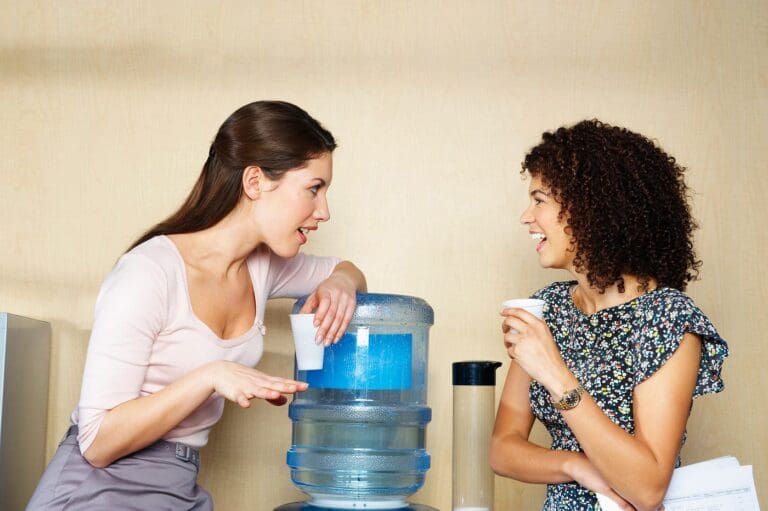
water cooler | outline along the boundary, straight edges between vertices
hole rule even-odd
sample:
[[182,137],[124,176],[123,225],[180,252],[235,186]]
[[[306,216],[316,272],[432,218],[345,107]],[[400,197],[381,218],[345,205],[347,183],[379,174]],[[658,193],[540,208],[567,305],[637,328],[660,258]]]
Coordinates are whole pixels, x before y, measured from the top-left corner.
[[[356,312],[343,338],[325,350],[322,371],[295,371],[295,379],[309,382],[309,389],[295,396],[289,407],[289,416],[293,422],[292,444],[286,456],[293,484],[311,499],[278,507],[275,511],[322,511],[346,509],[398,509],[404,511],[436,511],[431,507],[408,503],[405,499],[421,488],[430,465],[430,457],[426,450],[426,427],[431,418],[431,410],[427,404],[428,331],[433,322],[433,310],[424,300],[408,296],[360,293]],[[302,299],[293,306],[296,313],[304,303]]]

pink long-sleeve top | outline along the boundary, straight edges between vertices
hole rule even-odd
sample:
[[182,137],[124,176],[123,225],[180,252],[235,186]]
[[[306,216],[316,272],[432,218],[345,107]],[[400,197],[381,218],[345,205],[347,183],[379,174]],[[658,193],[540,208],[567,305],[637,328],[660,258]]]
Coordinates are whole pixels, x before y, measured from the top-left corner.
[[[281,258],[262,246],[246,260],[252,281],[256,306],[256,317],[253,325],[245,334],[224,341],[193,313],[189,295],[184,262],[174,243],[167,236],[157,236],[136,247],[121,257],[102,285],[96,302],[95,317],[88,349],[79,404],[72,414],[71,422],[79,426],[78,439],[81,451],[85,453],[94,440],[106,413],[123,402],[155,393],[194,369],[215,360],[228,360],[252,367],[258,363],[263,353],[265,301],[270,298],[297,297],[311,293],[329,275],[340,259],[300,254],[292,258]],[[221,418],[225,399],[214,393],[190,415],[164,436],[165,440],[184,443],[197,448],[206,445],[210,428]]]

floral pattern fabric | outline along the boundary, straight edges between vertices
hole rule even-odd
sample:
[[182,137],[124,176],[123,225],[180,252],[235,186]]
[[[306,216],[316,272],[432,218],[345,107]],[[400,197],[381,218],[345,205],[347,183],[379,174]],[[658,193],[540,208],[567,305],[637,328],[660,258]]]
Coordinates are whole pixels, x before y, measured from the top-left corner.
[[[555,283],[535,293],[532,297],[545,300],[544,317],[567,365],[596,403],[611,420],[629,433],[634,434],[633,389],[657,371],[674,353],[686,332],[697,334],[702,342],[701,360],[694,397],[723,390],[720,372],[729,348],[709,320],[687,295],[675,289],[657,288],[630,301],[589,315],[576,308],[570,293],[576,281]],[[532,381],[529,394],[533,414],[546,426],[552,438],[552,450],[582,451],[578,441],[558,411],[551,404],[548,391],[537,382]],[[590,511],[599,509],[594,493],[575,483],[548,485],[544,511]],[[681,447],[685,440],[685,434],[681,440]],[[681,463],[678,455],[676,467]]]

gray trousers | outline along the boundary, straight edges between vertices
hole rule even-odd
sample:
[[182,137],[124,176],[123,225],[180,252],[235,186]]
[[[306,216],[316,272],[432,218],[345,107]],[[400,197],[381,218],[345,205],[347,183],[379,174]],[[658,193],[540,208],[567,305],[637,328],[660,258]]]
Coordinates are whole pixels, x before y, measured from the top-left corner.
[[30,511],[133,510],[138,511],[159,510],[176,511],[213,511],[213,504],[210,495],[196,483],[198,471],[199,457],[196,450],[182,444],[161,441],[116,461],[104,468],[96,468],[90,465],[81,454],[77,440],[77,428],[72,426],[45,471],[26,509]]

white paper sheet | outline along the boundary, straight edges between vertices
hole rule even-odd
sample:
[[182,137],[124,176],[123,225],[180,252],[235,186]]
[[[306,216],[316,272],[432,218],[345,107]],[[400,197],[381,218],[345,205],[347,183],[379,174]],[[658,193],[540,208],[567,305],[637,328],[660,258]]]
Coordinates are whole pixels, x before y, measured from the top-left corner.
[[[759,511],[759,504],[757,499],[751,465],[739,466],[737,458],[727,456],[679,468],[674,471],[668,490],[663,502],[666,511]],[[598,494],[598,501],[603,511],[619,511],[618,505],[604,495]]]

